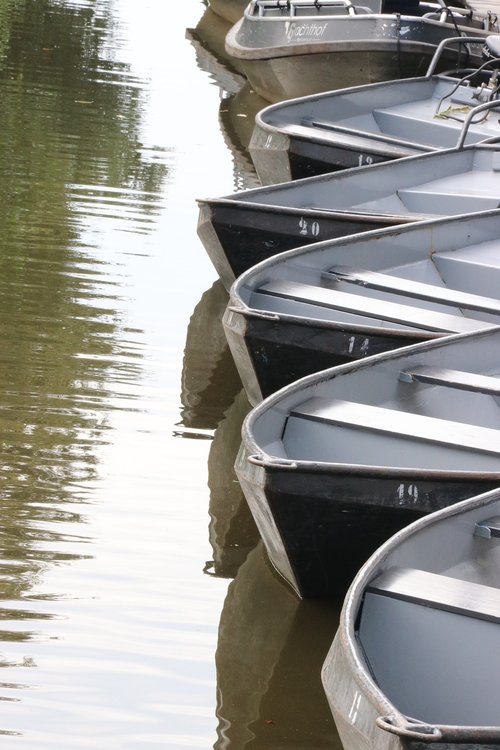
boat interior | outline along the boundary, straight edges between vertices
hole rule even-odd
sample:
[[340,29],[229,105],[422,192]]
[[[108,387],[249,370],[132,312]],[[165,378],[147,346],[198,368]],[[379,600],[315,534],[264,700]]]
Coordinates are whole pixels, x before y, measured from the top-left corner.
[[[500,411],[498,405],[500,390],[499,373],[480,377],[476,384],[470,372],[423,367],[415,374],[413,370],[402,369],[398,377],[413,390],[415,399],[422,388],[433,389],[442,403],[446,401],[448,416],[435,417],[422,408],[416,409],[411,398],[400,409],[391,404],[377,405],[338,398],[311,397],[292,409],[286,421],[282,440],[288,459],[370,466],[410,468],[420,470],[467,471],[500,471]],[[462,421],[461,404],[466,398],[478,409],[470,420]],[[468,381],[471,391],[462,390],[464,381]],[[494,413],[496,425],[490,427]],[[480,418],[487,414],[488,418],[484,423]],[[485,379],[489,390],[483,391]]]
[[[319,135],[333,134],[348,135],[364,138],[368,136],[382,143],[399,143],[429,145],[439,148],[450,148],[456,145],[460,133],[470,109],[480,104],[477,89],[465,85],[459,86],[443,80],[438,82],[421,81],[419,86],[407,86],[406,95],[413,91],[418,98],[403,102],[402,87],[398,85],[382,105],[368,105],[365,112],[361,106],[355,114],[342,113],[342,99],[332,98],[331,105],[335,113],[335,120],[319,116],[302,117],[299,123],[300,129],[296,132],[303,137],[309,128],[309,136],[313,138]],[[470,143],[485,140],[492,142],[500,137],[500,128],[497,109],[478,113],[467,131],[465,142]],[[284,126],[284,132],[293,132],[294,128]],[[380,99],[385,100],[384,91],[380,89]],[[362,98],[358,96],[357,103],[363,105]]]
[[[435,76],[391,81],[344,91],[334,91],[282,102],[265,108],[257,117],[257,122],[289,135],[308,140],[337,143],[340,139],[343,144],[348,137],[367,138],[390,145],[395,143],[421,147],[449,148],[455,146],[470,110],[486,102],[498,102],[497,71],[485,70],[479,72],[475,70],[463,70]],[[470,143],[484,140],[493,141],[500,136],[499,112],[495,109],[478,112],[468,127],[465,143]]]
[[245,304],[252,309],[313,319],[383,329],[425,331],[432,333],[462,333],[500,324],[500,241],[483,236],[482,241],[475,242],[468,238],[469,244],[449,250],[432,252],[435,236],[422,230],[406,243],[406,258],[403,263],[393,264],[395,240],[386,249],[373,239],[373,246],[379,245],[375,258],[366,241],[358,246],[349,243],[331,248],[331,253],[305,253],[303,262],[285,261],[274,263],[266,270],[255,273],[242,290]]
[[500,177],[496,169],[490,171],[473,169],[466,173],[449,175],[417,185],[402,187],[387,195],[353,204],[351,208],[355,211],[368,211],[397,214],[446,215],[456,215],[472,211],[478,211],[498,208],[500,204]]
[[500,148],[478,144],[461,150],[452,149],[350,170],[240,192],[218,200],[242,206],[240,210],[246,210],[247,205],[272,207],[271,210],[287,212],[298,210],[345,212],[374,216],[397,216],[418,219],[483,211],[500,207]]
[[443,725],[494,726],[498,724],[498,698],[500,685],[500,505],[498,500],[426,526],[397,545],[376,571],[365,590],[358,616],[356,636],[368,668],[374,680],[399,711],[415,720]]
[[496,327],[479,333],[460,335],[422,344],[409,350],[399,349],[378,358],[359,360],[351,365],[314,376],[311,383],[291,386],[281,394],[276,404],[262,413],[252,424],[256,442],[263,453],[294,461],[309,461],[346,467],[368,467],[386,470],[409,469],[424,477],[427,471],[452,472],[462,476],[471,472],[499,473],[500,469],[500,361],[498,355],[500,329]]

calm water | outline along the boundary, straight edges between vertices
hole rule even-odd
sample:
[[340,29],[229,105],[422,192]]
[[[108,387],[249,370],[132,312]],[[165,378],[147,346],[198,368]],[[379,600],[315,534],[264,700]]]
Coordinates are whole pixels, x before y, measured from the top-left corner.
[[319,669],[336,627],[336,603],[299,602],[270,569],[232,468],[242,421],[249,408],[225,342],[220,320],[227,298],[196,234],[197,197],[219,195],[258,184],[245,149],[259,101],[221,56],[226,25],[198,0],[183,0],[174,7],[163,0],[0,0],[0,197],[2,210],[0,297],[0,471],[2,519],[0,530],[0,746],[7,748],[51,749],[244,748],[325,748],[339,745],[319,682]]

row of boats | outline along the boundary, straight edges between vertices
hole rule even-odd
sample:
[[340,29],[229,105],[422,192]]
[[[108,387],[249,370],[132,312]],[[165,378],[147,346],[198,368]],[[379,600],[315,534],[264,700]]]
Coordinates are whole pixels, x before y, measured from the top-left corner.
[[[465,7],[411,8],[411,24],[401,12],[369,1],[362,7],[331,0],[253,0],[226,37],[226,47],[243,60],[251,85],[272,103],[258,113],[249,149],[262,186],[217,198],[199,199],[198,233],[230,297],[221,322],[252,410],[244,421],[235,470],[272,564],[300,598],[345,596],[339,628],[321,671],[324,689],[345,750],[467,746],[500,748],[499,682],[500,596],[500,91],[500,37],[490,34],[497,21],[490,9]],[[354,65],[359,29],[371,29],[374,82],[343,89],[329,87],[319,71],[333,68],[332,54],[343,53],[346,65]],[[426,75],[404,79],[382,59],[400,63],[412,55],[431,60]],[[299,57],[306,57],[319,92],[288,94],[291,76],[310,87]],[[247,64],[257,46],[271,67]],[[329,51],[330,36],[351,42]],[[272,39],[285,34],[271,55]],[[364,77],[371,64],[359,60]],[[386,23],[385,37],[373,32]],[[307,35],[321,39],[317,49]],[[259,80],[281,88],[265,89]]]

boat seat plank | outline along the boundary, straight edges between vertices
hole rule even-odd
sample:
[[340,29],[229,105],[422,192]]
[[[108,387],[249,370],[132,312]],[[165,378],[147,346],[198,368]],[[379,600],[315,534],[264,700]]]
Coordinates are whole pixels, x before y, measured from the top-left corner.
[[425,441],[452,447],[499,455],[500,451],[499,431],[495,429],[371,405],[343,400],[326,400],[315,397],[291,409],[290,417],[300,418],[368,431],[377,434],[395,435],[400,438],[416,441]]
[[399,378],[402,382],[411,383],[416,382],[435,385],[439,385],[495,396],[500,396],[500,378],[468,372],[442,368],[437,368],[425,366],[421,366],[410,370],[401,371]]
[[491,209],[497,209],[500,205],[500,196],[492,192],[488,194],[483,194],[478,191],[463,192],[459,191],[443,191],[430,189],[414,190],[399,189],[396,194],[409,211],[420,213],[433,213],[438,206],[440,215],[454,214]]
[[490,518],[476,524],[474,532],[474,535],[479,537],[491,539],[492,538],[500,538],[500,516],[497,516]]
[[[461,125],[465,120],[468,111],[461,114],[454,112],[453,119],[445,117],[442,111],[439,118],[435,113],[438,103],[438,98],[425,102],[428,106],[422,105],[419,111],[412,102],[412,109],[404,110],[405,105],[399,105],[391,109],[373,109],[373,115],[375,120],[383,133],[391,134],[399,138],[404,136],[406,140],[410,141],[417,137],[422,138],[422,127],[424,119],[426,133],[433,132],[435,138],[441,131],[444,139],[441,144],[445,145],[450,133],[458,140]],[[482,139],[499,135],[500,131],[496,120],[482,120],[478,122],[473,122],[468,131]],[[460,122],[456,121],[460,116]]]
[[262,285],[256,290],[260,293],[312,304],[351,313],[398,323],[420,329],[449,333],[458,333],[490,328],[492,324],[470,318],[435,311],[363,296],[342,292],[327,288],[286,280],[273,280]]
[[424,283],[387,274],[353,268],[345,266],[337,266],[322,274],[323,278],[336,277],[345,282],[359,285],[368,288],[431,301],[467,309],[490,313],[500,313],[500,300],[451,289],[447,287]]
[[373,593],[463,615],[500,623],[500,590],[496,588],[418,569],[393,567],[385,571],[368,585],[367,592]]
[[[398,145],[403,141],[407,140],[416,149],[426,151],[430,149],[423,144],[419,144],[401,137],[395,137],[381,131],[368,131],[351,126],[350,127],[329,121],[316,119],[303,118],[300,123],[302,126],[333,133],[338,133],[347,135],[351,137],[357,136],[387,143]],[[374,125],[379,125],[374,120]]]

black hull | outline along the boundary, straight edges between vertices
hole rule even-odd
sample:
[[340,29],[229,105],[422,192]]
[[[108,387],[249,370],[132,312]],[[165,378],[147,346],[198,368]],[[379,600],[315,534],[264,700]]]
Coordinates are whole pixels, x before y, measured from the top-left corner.
[[338,212],[291,209],[279,210],[263,206],[219,203],[211,203],[209,210],[201,209],[198,233],[210,257],[224,284],[228,286],[230,276],[235,278],[261,261],[285,251],[320,241],[393,225],[391,218],[354,216],[350,214],[344,216]]
[[[453,481],[425,479],[418,474],[404,479],[390,475],[389,469],[386,477],[320,473],[274,469],[265,469],[264,493],[267,505],[266,513],[271,514],[295,578],[295,585],[301,598],[310,598],[337,596],[346,591],[358,569],[373,552],[388,538],[409,523],[421,516],[494,488],[496,482],[476,480]],[[255,499],[246,497],[253,512]],[[273,547],[263,533],[268,552]],[[280,562],[269,555],[279,571]],[[257,515],[262,514],[262,509],[257,509]]]
[[391,157],[372,152],[367,150],[362,153],[358,150],[336,147],[326,147],[321,144],[310,143],[293,139],[290,144],[289,159],[292,179],[299,179],[355,167],[380,163],[408,155],[404,153]]
[[253,373],[245,373],[240,367],[240,362],[235,362],[244,386],[252,376],[257,378],[263,398],[302,377],[318,371],[407,345],[430,338],[424,333],[415,336],[356,333],[349,329],[339,330],[307,324],[302,325],[285,322],[273,323],[272,321],[248,317],[245,323],[243,337],[252,365]]
[[[384,154],[368,148],[361,150],[357,144],[351,148],[331,145],[290,137],[288,153],[283,154],[283,159],[288,159],[291,179],[300,179],[356,167],[376,164],[410,155],[407,149],[403,149],[397,154],[393,148],[391,153]],[[258,155],[251,156],[258,164]]]

